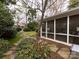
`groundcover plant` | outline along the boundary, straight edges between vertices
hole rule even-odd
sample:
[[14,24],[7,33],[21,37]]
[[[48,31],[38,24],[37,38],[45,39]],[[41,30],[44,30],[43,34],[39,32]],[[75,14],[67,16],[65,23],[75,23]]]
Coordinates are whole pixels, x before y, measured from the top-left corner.
[[2,58],[4,55],[9,49],[11,47],[8,41],[3,39],[0,39],[0,59],[2,59]]
[[50,49],[46,46],[44,45],[46,44],[41,43],[37,43],[36,40],[29,38],[27,38],[21,42],[17,48],[16,53],[16,58],[14,59],[44,59],[49,55]]

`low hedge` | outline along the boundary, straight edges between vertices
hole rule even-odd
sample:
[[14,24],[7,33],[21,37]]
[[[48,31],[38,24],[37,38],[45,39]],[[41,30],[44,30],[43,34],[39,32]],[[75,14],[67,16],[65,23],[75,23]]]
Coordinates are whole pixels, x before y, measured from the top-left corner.
[[18,31],[14,28],[5,28],[3,31],[5,32],[1,35],[1,39],[2,38],[6,39],[13,38],[16,36],[17,32]]

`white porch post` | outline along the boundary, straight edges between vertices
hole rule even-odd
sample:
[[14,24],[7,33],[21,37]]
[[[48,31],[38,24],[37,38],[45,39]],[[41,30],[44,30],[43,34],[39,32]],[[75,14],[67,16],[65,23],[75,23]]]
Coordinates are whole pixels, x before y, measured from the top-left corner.
[[67,44],[69,44],[69,16],[67,16]]
[[48,24],[47,26],[47,20],[46,23],[46,39],[47,37],[47,28]]
[[54,40],[56,40],[56,19],[54,19]]
[[42,39],[42,27],[41,25],[40,32],[40,36]]

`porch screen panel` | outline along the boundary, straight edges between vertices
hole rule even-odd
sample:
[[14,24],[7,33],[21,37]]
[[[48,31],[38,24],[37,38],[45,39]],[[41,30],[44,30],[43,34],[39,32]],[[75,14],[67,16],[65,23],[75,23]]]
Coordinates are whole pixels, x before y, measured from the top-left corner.
[[63,35],[56,35],[56,39],[60,41],[67,42],[67,36]]
[[67,17],[62,17],[64,18],[57,19],[56,22],[56,40],[63,41],[63,42],[67,42]]
[[69,30],[70,34],[69,33],[70,39],[70,43],[75,43],[73,44],[78,43],[79,45],[79,15],[73,15],[75,16],[70,16],[70,21],[69,28],[70,26]]
[[67,17],[62,18],[58,19],[56,21],[56,33],[67,33]]
[[42,25],[42,36],[46,37],[44,36],[47,34],[45,33],[46,29],[45,26],[46,28],[46,22],[43,22]]
[[54,39],[54,34],[49,34],[48,32],[48,38]]
[[54,20],[50,20],[52,21],[48,21],[47,24],[48,24],[47,27],[47,34],[48,38],[50,38],[54,39]]
[[44,21],[42,24],[42,32],[45,32],[46,31],[46,27],[45,29],[46,26],[46,23]]
[[79,44],[79,37],[70,36],[69,39],[70,39],[70,43],[77,44]]
[[45,37],[47,35],[45,33],[41,33],[43,34],[41,35]]

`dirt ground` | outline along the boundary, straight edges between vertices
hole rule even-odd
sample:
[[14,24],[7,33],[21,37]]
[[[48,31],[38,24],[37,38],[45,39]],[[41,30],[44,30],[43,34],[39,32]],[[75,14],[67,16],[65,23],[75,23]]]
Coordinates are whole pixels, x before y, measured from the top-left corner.
[[[70,50],[69,50],[69,47],[65,45],[60,44],[55,42],[49,41],[49,40],[43,39],[41,40],[42,43],[47,44],[48,47],[50,48],[51,52],[50,52],[50,55],[46,59],[69,59]],[[9,56],[7,56],[7,58],[3,58],[3,59],[15,59],[12,56],[14,56],[15,54],[12,54],[12,55],[10,54]],[[10,55],[11,55],[11,56]]]
[[52,52],[51,52],[49,57],[46,59],[69,59],[70,51],[69,47],[70,49],[70,47],[65,45],[54,42],[47,40],[43,39],[42,42],[46,43],[48,45]]

